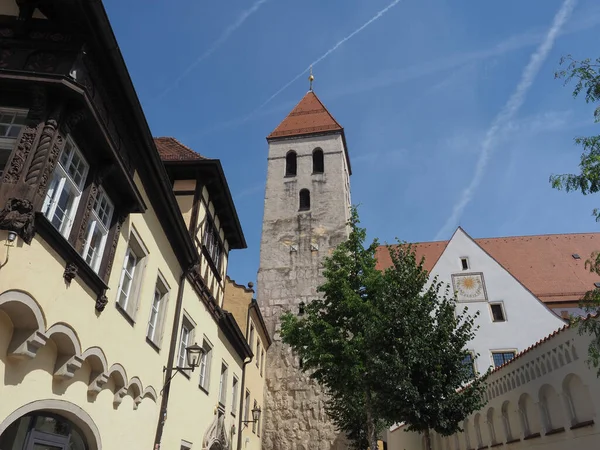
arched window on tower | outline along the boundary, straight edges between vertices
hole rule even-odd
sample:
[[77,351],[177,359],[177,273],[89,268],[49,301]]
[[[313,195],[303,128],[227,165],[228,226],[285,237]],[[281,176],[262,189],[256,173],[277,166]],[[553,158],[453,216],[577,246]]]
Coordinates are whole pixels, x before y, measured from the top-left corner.
[[307,189],[301,189],[299,195],[299,211],[305,211],[310,210],[310,191]]
[[312,155],[313,161],[313,173],[323,173],[324,171],[324,155],[323,150],[319,148],[315,148]]
[[296,176],[297,172],[297,155],[295,151],[291,150],[286,154],[286,165],[285,176]]

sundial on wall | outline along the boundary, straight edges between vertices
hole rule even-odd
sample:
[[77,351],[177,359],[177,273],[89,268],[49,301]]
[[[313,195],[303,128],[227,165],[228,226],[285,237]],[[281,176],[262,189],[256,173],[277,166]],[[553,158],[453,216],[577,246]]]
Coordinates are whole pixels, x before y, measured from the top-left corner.
[[485,301],[487,300],[483,277],[483,273],[469,273],[467,274],[456,274],[452,275],[452,279],[454,290],[456,293],[458,301]]

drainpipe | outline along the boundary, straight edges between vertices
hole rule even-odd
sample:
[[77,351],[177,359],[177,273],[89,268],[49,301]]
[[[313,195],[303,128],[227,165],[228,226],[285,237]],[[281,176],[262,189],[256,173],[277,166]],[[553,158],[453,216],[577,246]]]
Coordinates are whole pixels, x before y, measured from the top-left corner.
[[[252,357],[244,361],[242,369],[242,375],[240,395],[239,419],[238,428],[238,439],[237,450],[242,450],[242,426],[246,424],[241,423],[244,419],[243,415],[244,409],[243,409],[245,394],[245,386],[246,366],[252,361]],[[251,308],[252,302],[249,303],[248,309],[246,329],[246,339],[248,338],[250,323],[250,318]]]
[[[176,308],[174,317],[167,366],[165,372],[164,380],[170,380],[172,376],[179,327],[180,317],[182,312],[184,288],[187,276],[196,269],[197,265],[193,264],[181,273],[180,280],[176,302]],[[161,402],[159,418],[155,437],[154,450],[159,450],[161,447],[161,443],[164,426],[167,418],[167,409],[171,383],[169,381],[163,388],[163,393]]]

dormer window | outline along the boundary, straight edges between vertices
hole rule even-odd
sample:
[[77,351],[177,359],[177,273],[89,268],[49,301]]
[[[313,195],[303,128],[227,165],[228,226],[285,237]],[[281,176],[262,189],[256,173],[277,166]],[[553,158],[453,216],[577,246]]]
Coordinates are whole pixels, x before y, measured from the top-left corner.
[[324,171],[324,154],[322,149],[318,148],[315,148],[312,155],[313,163],[313,174],[323,173]]
[[468,258],[464,257],[462,257],[461,259],[460,257],[461,265],[462,270],[468,270],[469,268],[469,263]]
[[291,150],[286,154],[286,165],[285,176],[292,177],[297,175],[297,155],[295,151]]

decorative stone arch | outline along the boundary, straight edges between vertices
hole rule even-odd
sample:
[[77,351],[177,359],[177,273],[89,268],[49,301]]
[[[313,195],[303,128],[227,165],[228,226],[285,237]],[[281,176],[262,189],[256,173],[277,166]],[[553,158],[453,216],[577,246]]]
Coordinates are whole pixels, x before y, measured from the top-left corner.
[[531,396],[527,393],[523,393],[520,397],[518,402],[519,412],[521,419],[521,425],[524,437],[531,436],[540,433],[541,428],[540,425],[539,411]]
[[224,415],[220,414],[217,414],[209,426],[202,440],[202,450],[229,450],[230,444],[229,434],[226,429]]
[[476,439],[477,444],[477,448],[480,448],[484,446],[483,438],[481,430],[481,414],[477,413],[474,418],[475,439]]
[[100,433],[95,423],[89,414],[80,407],[72,403],[62,400],[48,399],[37,400],[27,404],[19,408],[9,415],[0,425],[0,436],[14,422],[22,416],[35,412],[50,412],[61,416],[67,419],[76,425],[82,432],[88,444],[89,450],[102,450],[102,445]]
[[495,411],[493,407],[490,407],[486,414],[487,424],[488,428],[490,445],[494,445],[498,442],[497,438],[495,422]]
[[138,405],[142,402],[142,395],[144,391],[143,386],[139,378],[134,376],[132,377],[127,386],[127,393],[133,398],[134,402],[134,409],[137,409]]
[[538,393],[540,410],[542,414],[544,428],[546,433],[563,427],[564,421],[563,409],[558,395],[554,387],[549,384],[543,384]]
[[81,356],[83,361],[89,363],[91,370],[88,386],[88,393],[92,395],[97,395],[108,380],[107,370],[108,372],[108,365],[106,357],[100,347],[89,347]]
[[120,363],[116,363],[112,365],[107,374],[107,378],[113,378],[115,384],[114,399],[113,401],[115,405],[119,405],[122,401],[123,397],[127,394],[128,380],[124,367]]
[[501,411],[502,418],[505,434],[506,442],[514,440],[518,437],[518,430],[517,426],[518,422],[518,418],[516,416],[516,411],[508,400],[502,404]]
[[471,428],[469,419],[465,419],[463,423],[464,436],[465,448],[468,449],[472,449],[473,447],[471,444],[471,436],[473,436],[472,432],[472,428]]
[[142,399],[145,398],[149,398],[156,402],[158,397],[156,391],[153,387],[154,386],[147,386],[144,390],[142,395]]
[[31,359],[35,357],[39,349],[45,345],[48,339],[44,331],[46,328],[46,321],[42,309],[32,296],[22,291],[10,290],[0,294],[0,310],[7,314],[13,325],[13,330],[12,337],[7,350],[7,355],[13,359]]
[[75,331],[68,324],[62,323],[56,323],[49,328],[46,332],[48,339],[53,341],[56,346],[57,353],[54,371],[54,377],[61,379],[68,379],[73,377],[75,373],[81,366],[83,362],[81,355],[81,345],[78,337]]
[[568,412],[570,421],[572,426],[591,421],[595,415],[593,402],[588,387],[584,385],[580,377],[576,374],[570,373],[564,379],[562,383],[562,389],[565,405]]

